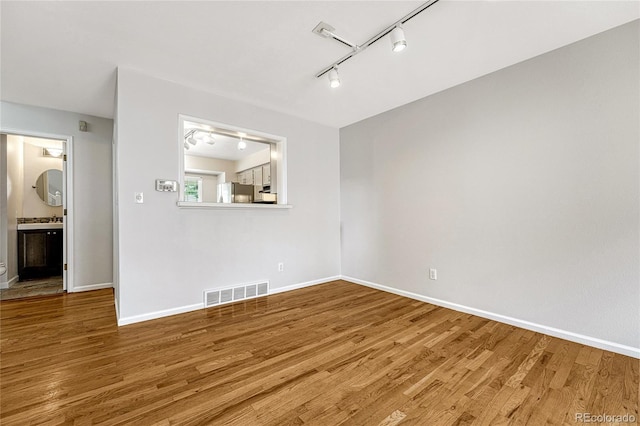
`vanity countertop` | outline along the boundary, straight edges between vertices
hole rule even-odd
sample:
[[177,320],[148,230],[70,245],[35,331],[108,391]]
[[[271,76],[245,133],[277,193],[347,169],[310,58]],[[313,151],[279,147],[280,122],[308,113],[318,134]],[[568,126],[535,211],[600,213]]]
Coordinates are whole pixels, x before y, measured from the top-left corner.
[[29,230],[50,229],[63,229],[63,223],[57,222],[51,222],[49,223],[30,223],[18,224],[18,230]]

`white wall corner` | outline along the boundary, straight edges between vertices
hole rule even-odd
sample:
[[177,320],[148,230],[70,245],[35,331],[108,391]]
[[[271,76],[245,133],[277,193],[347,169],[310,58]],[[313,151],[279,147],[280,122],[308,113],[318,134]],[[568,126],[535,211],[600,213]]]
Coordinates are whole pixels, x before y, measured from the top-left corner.
[[337,280],[341,280],[341,276],[333,276],[305,282],[291,285],[282,287],[271,288],[269,294],[276,294],[303,288],[326,283]]
[[621,354],[635,358],[640,359],[640,348],[633,347],[597,338],[576,333],[527,321],[446,301],[398,289],[348,276],[341,276],[342,280],[402,296],[450,309],[470,314],[533,331],[574,342]]

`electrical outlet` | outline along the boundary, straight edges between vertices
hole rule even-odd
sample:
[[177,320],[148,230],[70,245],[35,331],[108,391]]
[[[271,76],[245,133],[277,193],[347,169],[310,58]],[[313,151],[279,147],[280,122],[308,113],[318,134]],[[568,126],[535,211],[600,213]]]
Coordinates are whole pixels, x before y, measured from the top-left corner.
[[141,192],[136,192],[135,195],[135,199],[136,203],[142,204],[144,202],[143,193]]
[[279,272],[283,272],[284,270],[284,264],[283,262],[279,262],[278,265],[278,270]]
[[433,268],[430,268],[429,271],[429,278],[432,280],[437,280],[437,270]]

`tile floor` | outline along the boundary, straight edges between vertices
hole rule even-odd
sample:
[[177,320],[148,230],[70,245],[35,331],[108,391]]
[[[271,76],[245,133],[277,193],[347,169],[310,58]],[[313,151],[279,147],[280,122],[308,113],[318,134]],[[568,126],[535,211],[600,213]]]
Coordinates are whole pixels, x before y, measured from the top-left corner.
[[16,283],[7,289],[0,289],[0,300],[6,300],[19,299],[37,296],[51,295],[63,293],[63,281],[62,276],[57,276],[40,279],[28,280]]

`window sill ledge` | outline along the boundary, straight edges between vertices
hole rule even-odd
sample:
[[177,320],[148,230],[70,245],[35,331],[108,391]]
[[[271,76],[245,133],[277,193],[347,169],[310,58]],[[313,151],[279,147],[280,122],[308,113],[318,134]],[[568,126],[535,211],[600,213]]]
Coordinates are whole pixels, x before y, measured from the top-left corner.
[[178,201],[177,206],[181,208],[215,209],[254,209],[258,210],[265,209],[290,209],[294,206],[287,204],[271,204],[249,203],[208,203],[190,202]]

